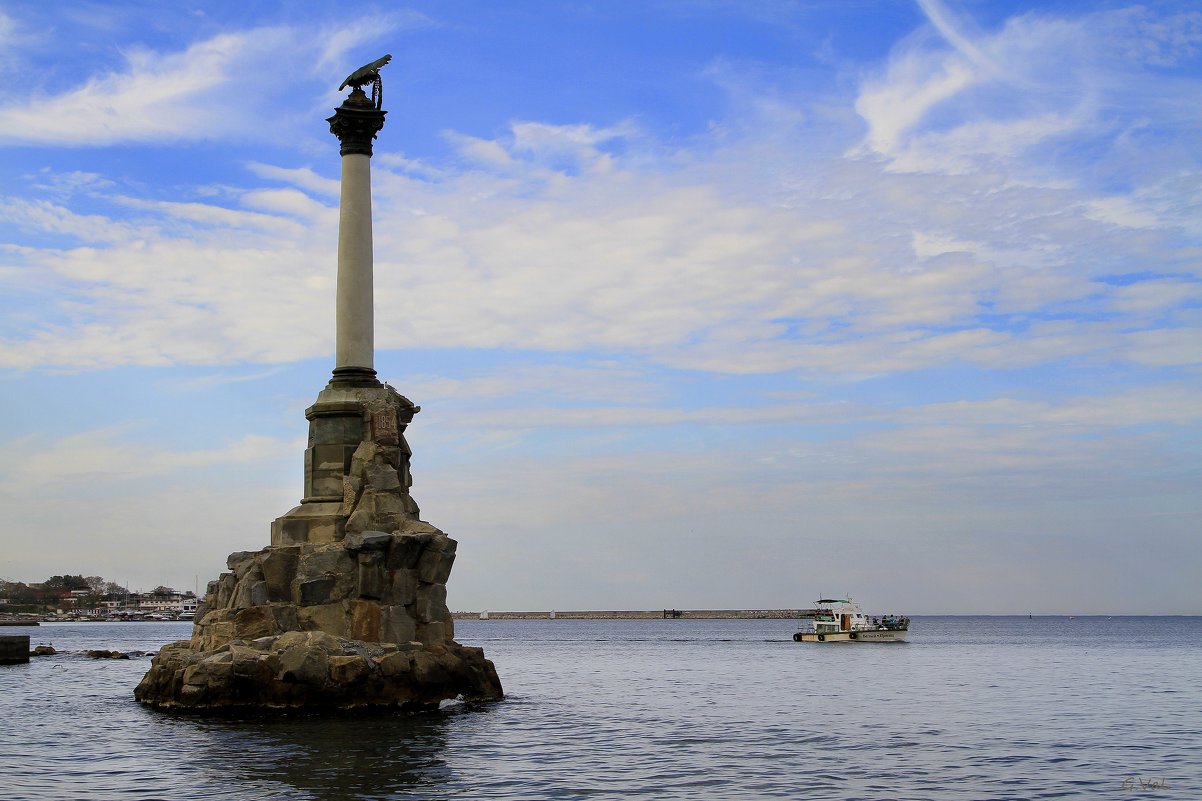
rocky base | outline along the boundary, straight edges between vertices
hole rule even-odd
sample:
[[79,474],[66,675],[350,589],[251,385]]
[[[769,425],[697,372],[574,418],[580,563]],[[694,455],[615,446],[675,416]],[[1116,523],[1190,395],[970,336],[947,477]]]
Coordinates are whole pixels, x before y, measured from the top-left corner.
[[453,641],[431,645],[419,643],[373,643],[341,638],[319,631],[293,631],[280,635],[232,641],[210,651],[195,650],[187,640],[163,646],[135,691],[136,700],[158,709],[178,711],[303,711],[384,708],[416,711],[436,709],[441,701],[460,698],[467,701],[500,700],[504,695],[495,668],[480,649],[463,646]]

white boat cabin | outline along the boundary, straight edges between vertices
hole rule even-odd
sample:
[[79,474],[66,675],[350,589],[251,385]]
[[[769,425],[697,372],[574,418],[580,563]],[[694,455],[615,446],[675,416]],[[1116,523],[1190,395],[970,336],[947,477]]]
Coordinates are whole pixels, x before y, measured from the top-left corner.
[[801,611],[798,631],[793,640],[801,642],[859,641],[874,641],[893,642],[904,641],[909,625],[909,618],[892,615],[869,617],[849,596],[845,598],[821,599],[815,602],[815,609]]

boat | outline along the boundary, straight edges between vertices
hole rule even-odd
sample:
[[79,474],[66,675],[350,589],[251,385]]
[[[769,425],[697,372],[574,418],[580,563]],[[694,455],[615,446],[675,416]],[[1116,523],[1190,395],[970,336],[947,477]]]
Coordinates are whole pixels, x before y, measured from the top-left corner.
[[174,618],[179,621],[189,621],[194,620],[195,616],[195,611],[182,611]]
[[905,641],[910,621],[908,617],[892,615],[868,617],[849,596],[841,599],[821,599],[815,602],[815,608],[801,611],[798,631],[793,636],[794,641],[801,642],[901,642]]

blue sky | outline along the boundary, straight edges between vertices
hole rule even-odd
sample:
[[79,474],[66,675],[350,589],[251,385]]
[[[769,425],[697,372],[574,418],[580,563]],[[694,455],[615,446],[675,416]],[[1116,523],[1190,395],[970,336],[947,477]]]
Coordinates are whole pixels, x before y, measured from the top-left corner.
[[339,160],[327,123],[345,74],[388,51],[383,104],[390,113],[373,158],[378,372],[424,408],[408,431],[422,516],[461,541],[448,604],[457,609],[785,608],[846,591],[875,607],[922,612],[1200,613],[1202,587],[1202,15],[1192,3],[832,2],[492,3],[138,3],[0,3],[0,440],[0,577],[30,581],[63,572],[98,574],[136,587],[204,585],[232,551],[266,546],[269,522],[300,499],[304,414],[331,370]]

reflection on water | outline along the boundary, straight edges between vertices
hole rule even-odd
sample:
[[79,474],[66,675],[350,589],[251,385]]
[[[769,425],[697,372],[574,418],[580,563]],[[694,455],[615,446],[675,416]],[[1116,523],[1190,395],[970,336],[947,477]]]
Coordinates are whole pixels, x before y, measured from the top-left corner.
[[196,761],[206,784],[239,786],[257,798],[305,798],[317,801],[343,801],[347,799],[384,799],[404,797],[414,788],[445,783],[451,772],[443,757],[451,714],[408,716],[372,714],[355,716],[252,719],[191,720],[196,735],[188,758]]

